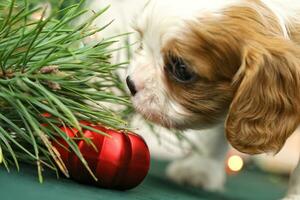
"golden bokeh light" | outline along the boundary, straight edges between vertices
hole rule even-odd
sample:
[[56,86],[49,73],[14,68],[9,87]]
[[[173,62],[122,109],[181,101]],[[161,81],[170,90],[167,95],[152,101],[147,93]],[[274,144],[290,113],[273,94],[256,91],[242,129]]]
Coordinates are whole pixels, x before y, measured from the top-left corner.
[[244,163],[242,158],[241,157],[237,155],[235,155],[231,156],[228,160],[228,163],[227,163],[230,170],[234,172],[236,172],[240,171],[243,167]]

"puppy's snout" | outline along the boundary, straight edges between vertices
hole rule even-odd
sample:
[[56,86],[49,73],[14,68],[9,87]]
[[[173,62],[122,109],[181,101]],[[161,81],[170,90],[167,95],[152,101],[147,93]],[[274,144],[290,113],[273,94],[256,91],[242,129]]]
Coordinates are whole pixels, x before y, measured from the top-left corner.
[[130,76],[127,76],[126,81],[128,87],[133,97],[137,92],[136,87],[134,83],[130,78]]

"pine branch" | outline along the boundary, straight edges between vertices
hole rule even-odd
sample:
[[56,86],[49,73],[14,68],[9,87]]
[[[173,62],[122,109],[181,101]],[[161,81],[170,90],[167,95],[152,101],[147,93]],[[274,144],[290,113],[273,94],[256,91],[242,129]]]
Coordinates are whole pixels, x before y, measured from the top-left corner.
[[[126,110],[130,110],[130,104],[126,96],[118,96],[113,93],[113,89],[119,88],[122,92],[123,86],[114,71],[123,64],[112,65],[109,61],[110,55],[108,48],[114,43],[113,38],[87,44],[84,44],[80,41],[107,27],[96,28],[91,25],[93,21],[109,8],[106,8],[95,14],[83,23],[73,27],[69,24],[88,11],[81,9],[83,1],[56,11],[49,16],[46,16],[46,11],[33,6],[32,2],[24,0],[8,0],[0,5],[0,144],[0,161],[9,171],[9,166],[13,165],[19,168],[19,161],[34,163],[37,165],[39,178],[42,183],[42,168],[47,167],[56,171],[60,170],[68,177],[68,172],[55,148],[51,146],[51,141],[55,141],[58,137],[63,138],[84,164],[89,169],[75,142],[76,139],[69,138],[58,126],[74,127],[80,130],[83,126],[78,122],[82,120],[117,128],[124,128],[127,124],[122,115]],[[117,113],[113,111],[112,107],[107,107],[105,103],[113,105],[123,105],[126,109]],[[31,17],[39,12],[41,17],[37,20]],[[52,117],[44,117],[46,112]]]

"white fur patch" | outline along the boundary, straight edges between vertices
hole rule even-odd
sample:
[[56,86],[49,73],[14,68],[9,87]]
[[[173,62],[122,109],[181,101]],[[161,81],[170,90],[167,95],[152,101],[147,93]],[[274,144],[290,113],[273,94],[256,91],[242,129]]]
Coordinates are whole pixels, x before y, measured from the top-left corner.
[[223,191],[226,177],[223,163],[219,161],[206,157],[202,157],[198,155],[194,154],[194,155],[181,160],[176,161],[170,164],[167,169],[167,175],[170,179],[179,184],[192,186],[199,188],[203,188],[210,191]]
[[281,200],[300,200],[300,195],[290,195],[286,197]]

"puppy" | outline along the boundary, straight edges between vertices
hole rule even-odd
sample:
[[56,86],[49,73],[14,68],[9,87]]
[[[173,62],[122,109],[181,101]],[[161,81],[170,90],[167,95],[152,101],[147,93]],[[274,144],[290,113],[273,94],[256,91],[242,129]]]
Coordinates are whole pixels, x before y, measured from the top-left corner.
[[[296,0],[216,0],[212,1],[196,0],[149,0],[141,7],[139,14],[134,17],[134,23],[133,27],[139,35],[139,46],[135,52],[128,71],[127,83],[132,95],[132,102],[137,111],[147,119],[168,128],[191,130],[196,133],[201,129],[208,129],[206,154],[201,156],[197,154],[191,154],[182,160],[176,161],[169,166],[167,173],[175,181],[214,190],[222,188],[225,178],[222,168],[226,147],[225,136],[231,145],[240,151],[248,154],[277,153],[300,124],[300,2]],[[286,199],[300,199],[300,163],[291,178],[291,185]]]

